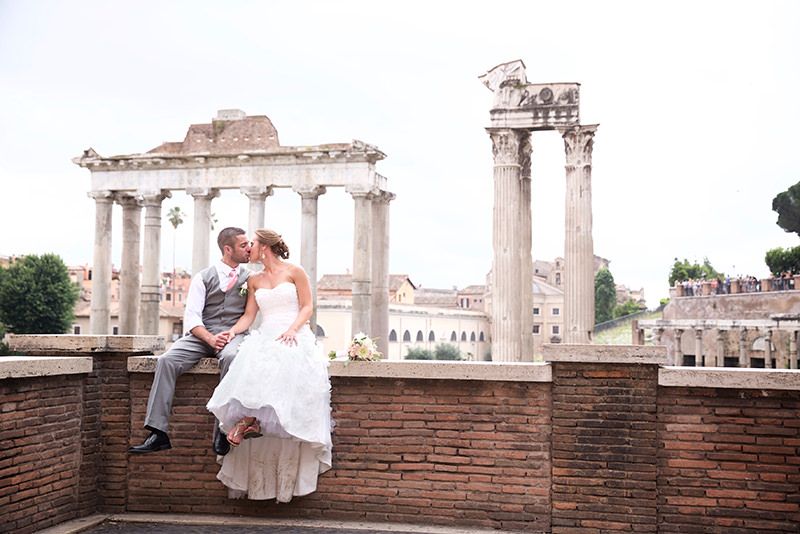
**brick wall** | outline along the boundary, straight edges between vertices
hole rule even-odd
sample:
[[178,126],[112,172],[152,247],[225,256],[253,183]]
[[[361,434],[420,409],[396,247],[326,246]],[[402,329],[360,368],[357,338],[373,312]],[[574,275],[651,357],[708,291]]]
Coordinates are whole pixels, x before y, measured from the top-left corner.
[[78,517],[80,495],[81,434],[83,390],[82,375],[0,380],[0,512],[0,532],[28,533]]
[[800,532],[800,403],[800,391],[718,389],[710,388],[661,388],[658,401],[659,424],[659,532],[672,533],[716,532],[735,533]]
[[[217,379],[214,375],[184,375],[179,379],[170,431],[173,449],[165,453],[130,457],[128,507],[130,511],[180,512],[258,515],[274,517],[314,517],[479,526],[547,531],[549,527],[550,450],[549,384],[452,380],[406,380],[333,377],[332,399],[334,420],[334,468],[320,477],[317,493],[282,504],[229,500],[224,487],[215,479],[218,467],[210,447],[213,420],[198,400],[209,398]],[[142,427],[152,374],[132,374],[132,421],[135,429]]]
[[552,416],[553,433],[552,512],[552,532],[590,534],[611,531],[656,532],[656,463],[657,451],[656,426],[657,365],[643,365],[557,362],[553,364],[553,393]]

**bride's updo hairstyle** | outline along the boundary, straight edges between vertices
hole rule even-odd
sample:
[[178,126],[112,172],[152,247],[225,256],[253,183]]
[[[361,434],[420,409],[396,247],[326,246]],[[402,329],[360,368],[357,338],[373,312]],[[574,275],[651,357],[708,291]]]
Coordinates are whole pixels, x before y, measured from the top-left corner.
[[269,229],[259,229],[255,231],[256,239],[261,245],[269,247],[275,255],[283,259],[289,259],[289,250],[287,246],[280,235],[274,231]]

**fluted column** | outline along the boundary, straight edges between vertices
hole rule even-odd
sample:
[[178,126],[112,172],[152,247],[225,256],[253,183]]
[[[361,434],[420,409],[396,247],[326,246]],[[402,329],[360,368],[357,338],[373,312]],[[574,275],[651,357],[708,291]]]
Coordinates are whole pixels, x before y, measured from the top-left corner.
[[525,223],[521,218],[522,190],[522,167],[524,163],[526,148],[528,157],[530,152],[529,143],[530,132],[522,130],[487,128],[493,144],[494,168],[493,247],[492,286],[492,361],[522,361],[523,317],[532,314],[532,295],[530,310],[523,310],[523,304],[527,304],[527,298],[523,296],[527,287],[532,292],[532,280],[520,288],[523,268],[523,241],[526,235],[522,227]]
[[192,275],[209,266],[210,256],[211,201],[215,198],[219,196],[219,190],[208,188],[190,188],[186,190],[194,199],[193,243],[192,256]]
[[592,208],[591,185],[592,155],[593,141],[597,125],[571,127],[561,131],[565,143],[566,161],[565,257],[565,274],[564,317],[565,343],[591,343],[594,322],[594,260],[592,234]]
[[683,361],[682,338],[684,331],[683,329],[675,329],[674,333],[675,337],[674,363],[674,365],[678,366],[682,365]]
[[521,361],[533,361],[533,267],[531,250],[532,246],[531,184],[531,158],[532,146],[530,133],[526,131],[527,135],[523,136],[520,151],[520,194],[519,215],[521,228],[520,243],[520,275],[519,288],[521,299],[520,329],[521,333]]
[[749,367],[747,348],[747,329],[742,327],[739,331],[739,358],[738,365],[740,368],[744,368]]
[[310,322],[312,332],[316,333],[317,293],[318,216],[318,197],[326,192],[326,188],[321,185],[308,188],[297,188],[293,189],[301,196],[301,264],[308,276],[311,287],[313,310]]
[[388,309],[389,299],[389,204],[396,196],[383,190],[373,201],[372,222],[372,302],[371,333],[375,336],[379,351],[388,359],[388,353],[389,313]]
[[110,191],[91,192],[89,196],[95,200],[96,217],[95,222],[95,234],[92,271],[92,289],[90,315],[90,334],[95,335],[107,335],[110,331],[110,299],[109,290],[111,282],[111,271],[112,217],[114,194]]
[[361,331],[371,336],[371,317],[370,313],[371,297],[371,250],[370,246],[372,217],[372,193],[355,191],[351,192],[355,206],[354,229],[353,264],[352,293],[351,336]]
[[168,190],[152,192],[142,194],[142,203],[145,209],[144,226],[144,242],[142,264],[142,273],[141,296],[139,323],[139,333],[143,335],[157,335],[159,323],[159,305],[160,299],[159,282],[162,200],[172,195]]
[[[695,330],[695,366],[697,367],[702,366],[703,360],[703,328],[699,328]],[[682,363],[677,364],[682,366]]]
[[249,186],[240,188],[241,193],[246,195],[249,201],[248,236],[252,237],[257,229],[265,228],[265,202],[267,197],[273,195],[273,188],[270,186]]
[[122,207],[123,242],[120,278],[119,333],[123,335],[136,335],[138,331],[138,321],[140,294],[140,247],[141,225],[141,203],[139,197],[132,195],[118,196],[117,201]]

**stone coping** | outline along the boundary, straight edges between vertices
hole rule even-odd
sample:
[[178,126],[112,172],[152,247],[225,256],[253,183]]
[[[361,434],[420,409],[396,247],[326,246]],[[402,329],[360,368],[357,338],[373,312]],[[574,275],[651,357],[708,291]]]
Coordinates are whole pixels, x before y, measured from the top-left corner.
[[[545,363],[523,363],[412,361],[386,361],[364,362],[340,360],[333,360],[329,366],[329,375],[341,377],[364,377],[410,379],[442,379],[529,382],[552,382],[551,367]],[[128,371],[137,373],[154,373],[157,356],[128,357]],[[187,372],[199,374],[218,374],[217,360],[213,358],[205,358]]]
[[665,365],[668,361],[667,350],[665,346],[638,345],[597,345],[575,344],[543,344],[543,357],[546,362],[600,363],[627,363]]
[[79,357],[47,356],[1,356],[0,361],[0,379],[11,378],[21,378],[73,374],[90,373],[93,368],[93,359],[87,356]]
[[686,367],[669,366],[659,369],[658,386],[675,387],[729,388],[738,389],[793,390],[800,390],[800,371],[796,370],[707,367]]
[[164,338],[157,336],[107,335],[76,335],[64,334],[60,335],[40,334],[32,334],[20,335],[10,334],[5,338],[12,351],[33,355],[57,355],[81,353],[93,354],[98,353],[127,353],[150,354],[164,350]]

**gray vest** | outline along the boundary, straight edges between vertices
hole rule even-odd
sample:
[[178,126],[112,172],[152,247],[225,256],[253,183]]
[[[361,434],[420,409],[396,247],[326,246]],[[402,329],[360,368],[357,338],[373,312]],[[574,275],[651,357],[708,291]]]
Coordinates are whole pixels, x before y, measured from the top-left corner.
[[235,285],[230,291],[226,292],[220,287],[218,274],[216,268],[212,266],[201,271],[200,274],[206,289],[205,304],[202,315],[203,324],[207,330],[213,334],[219,333],[229,329],[234,325],[244,312],[247,300],[247,294],[240,289],[250,275],[250,271],[240,266],[238,270],[238,277]]

